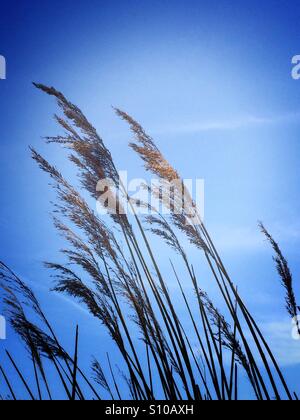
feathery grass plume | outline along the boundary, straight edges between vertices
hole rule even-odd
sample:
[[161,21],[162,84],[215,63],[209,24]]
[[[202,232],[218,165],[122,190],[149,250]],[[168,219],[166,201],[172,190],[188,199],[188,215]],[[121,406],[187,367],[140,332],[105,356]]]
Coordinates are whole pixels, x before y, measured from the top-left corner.
[[[62,110],[66,120],[62,118],[55,116],[56,121],[66,132],[66,136],[48,137],[48,142],[62,144],[66,148],[72,151],[69,156],[70,161],[74,163],[79,170],[78,175],[81,181],[83,188],[87,190],[93,198],[100,201],[110,214],[116,223],[121,223],[126,230],[130,233],[131,228],[119,197],[112,188],[109,187],[106,196],[110,195],[112,200],[102,203],[96,188],[99,181],[107,179],[111,180],[118,191],[120,191],[119,184],[119,175],[114,164],[112,157],[96,130],[90,123],[79,108],[67,100],[63,94],[52,87],[34,83],[34,86],[51,96],[55,97],[59,106]],[[114,203],[113,208],[109,208],[109,203]]]
[[[116,245],[111,232],[101,219],[100,220],[90,208],[85,199],[83,199],[80,195],[64,178],[55,167],[51,165],[39,154],[33,149],[31,149],[33,158],[44,172],[48,173],[54,181],[53,187],[56,191],[58,199],[58,202],[55,206],[55,211],[71,221],[75,226],[83,231],[87,236],[90,244],[101,248],[96,248],[100,254],[105,253],[109,248],[109,252],[114,253],[112,242]],[[54,221],[57,228],[62,232],[67,233],[67,230],[58,222],[57,224],[55,219]]]
[[[62,118],[56,117],[57,122],[65,129],[69,136],[64,141],[59,142],[64,144],[77,152],[79,156],[83,159],[82,165],[87,168],[94,168],[94,172],[97,176],[97,180],[101,179],[102,177],[117,180],[117,172],[113,163],[110,153],[97,133],[96,129],[91,125],[79,108],[67,100],[63,94],[52,87],[48,87],[44,85],[34,83],[34,86],[57,99],[58,104],[68,121],[63,120]],[[86,156],[87,151],[90,150],[91,154]],[[56,138],[52,138],[52,142],[56,142]],[[75,129],[79,129],[81,133],[79,134]],[[88,163],[89,167],[85,165],[84,162]],[[88,148],[91,144],[94,148]]]
[[209,247],[199,229],[197,227],[202,225],[201,217],[197,211],[197,207],[183,181],[178,173],[165,158],[155,144],[153,139],[147,135],[141,125],[125,112],[115,107],[115,111],[118,116],[129,124],[131,130],[134,134],[137,143],[130,143],[130,147],[138,154],[145,163],[145,169],[158,176],[160,180],[159,187],[152,186],[151,193],[161,201],[162,205],[170,211],[173,222],[182,232],[186,234],[190,241],[199,248],[210,254]]
[[47,334],[38,327],[29,321],[19,300],[14,293],[7,289],[6,290],[6,296],[3,300],[6,306],[6,312],[9,321],[12,327],[25,343],[29,353],[30,357],[34,357],[39,366],[42,367],[41,355],[48,357],[56,356],[67,360],[67,354],[63,352],[63,350],[57,346],[56,342]]
[[[286,308],[288,312],[291,317],[297,319],[299,312],[299,307],[297,304],[294,290],[293,285],[293,279],[292,274],[288,265],[286,258],[284,257],[278,244],[264,226],[260,221],[259,226],[262,232],[270,243],[276,255],[273,258],[276,264],[277,271],[281,279],[282,285],[284,286],[286,293],[286,299],[285,297],[286,304]],[[297,322],[298,330],[300,335],[300,326],[298,320]]]
[[[59,341],[52,327],[40,305],[32,289],[11,270],[5,264],[0,263],[0,287],[3,291],[3,295],[2,300],[5,305],[7,318],[13,329],[25,344],[34,366],[36,382],[39,389],[39,397],[43,400],[38,377],[37,366],[41,375],[47,391],[48,398],[52,401],[51,388],[51,383],[49,383],[42,359],[45,358],[51,362],[65,391],[68,399],[70,395],[66,381],[70,381],[69,376],[72,372],[70,367],[74,362],[68,353],[63,347]],[[95,396],[99,399],[97,393],[92,386],[90,382],[78,365],[78,372]],[[31,309],[34,311],[30,315],[36,314],[42,323],[38,326],[30,320],[26,313],[26,309]],[[83,395],[78,384],[76,386],[76,395]]]
[[[68,355],[57,342],[56,338],[51,336],[29,320],[26,314],[23,306],[31,308],[39,317],[50,331],[52,333],[50,326],[34,294],[30,288],[24,284],[22,280],[17,277],[12,277],[8,279],[5,275],[1,277],[0,288],[4,291],[2,299],[5,306],[5,314],[12,328],[24,343],[34,367],[35,377],[38,392],[40,401],[42,398],[42,394],[38,371],[41,375],[43,381],[45,385],[49,399],[52,400],[50,388],[46,375],[42,358],[45,357],[52,361],[55,358],[59,358],[64,361],[68,360]],[[16,371],[20,377],[31,398],[34,398],[32,393],[26,381],[20,372],[12,358],[9,356]],[[5,266],[9,274],[13,272]],[[17,295],[21,295],[22,303]],[[10,392],[14,395],[13,390]]]
[[[249,377],[253,384],[253,380],[248,360],[242,348],[241,343],[237,339],[229,324],[225,319],[225,318],[215,306],[211,300],[206,292],[199,290],[199,293],[204,304],[211,318],[212,323],[216,328],[220,330],[220,334],[222,345],[227,348],[235,354],[238,362],[242,365]],[[219,333],[216,333],[216,337],[219,341]]]
[[131,143],[131,147],[142,157],[146,164],[146,168],[150,171],[154,173],[161,178],[169,181],[170,182],[181,179],[179,175],[162,155],[161,153],[150,136],[146,134],[144,130],[139,123],[126,113],[115,107],[116,114],[128,123],[137,140],[143,146],[138,146],[137,144]]
[[21,296],[25,305],[30,306],[37,315],[45,322],[45,317],[40,305],[36,297],[31,288],[27,286],[25,282],[20,279],[20,277],[15,274],[10,268],[0,261],[0,281],[5,288],[10,291]]
[[114,399],[114,397],[103,370],[98,360],[94,358],[92,365],[93,378],[97,384],[101,386],[103,389],[107,391],[113,401]]
[[[6,286],[0,285],[4,292],[3,302],[5,305],[5,313],[7,318],[13,329],[25,344],[25,347],[33,364],[35,372],[37,387],[40,400],[41,396],[40,384],[36,368],[37,365],[40,372],[47,387],[49,397],[51,398],[51,396],[46,377],[42,360],[42,354],[48,356],[50,347],[53,342],[49,336],[48,336],[32,323],[28,321],[23,308],[17,296],[9,289]],[[55,351],[57,349],[54,342]],[[14,395],[12,390],[12,395]]]
[[[21,336],[26,343],[29,349],[31,354],[36,352],[36,358],[39,363],[40,358],[38,350],[43,351],[47,356],[51,353],[64,358],[66,358],[66,354],[60,346],[59,346],[53,331],[35,295],[30,287],[26,285],[24,281],[19,278],[13,271],[0,261],[0,287],[4,293],[2,299],[6,306],[7,315],[10,322],[15,331]],[[31,308],[47,328],[49,330],[51,337],[29,321],[26,316],[23,306]]]
[[102,322],[107,328],[112,337],[122,349],[124,345],[121,332],[119,327],[118,318],[112,306],[102,294],[93,291],[87,286],[86,286],[78,276],[70,270],[65,267],[54,264],[48,263],[48,267],[59,271],[60,272],[57,276],[58,280],[56,285],[53,289],[54,292],[64,293],[77,299],[81,302],[85,304],[91,314]]
[[185,258],[187,257],[177,237],[171,227],[167,221],[162,215],[158,214],[157,216],[151,215],[146,217],[146,222],[150,225],[150,229],[153,234],[163,239],[166,244],[172,248],[179,254]]
[[100,304],[101,299],[98,295],[85,285],[79,277],[69,269],[63,266],[57,264],[47,263],[47,267],[52,269],[59,270],[61,273],[56,275],[57,279],[58,279],[56,285],[52,290],[55,292],[68,294],[70,296],[74,297],[86,305],[88,309],[93,316],[98,317],[102,320]]

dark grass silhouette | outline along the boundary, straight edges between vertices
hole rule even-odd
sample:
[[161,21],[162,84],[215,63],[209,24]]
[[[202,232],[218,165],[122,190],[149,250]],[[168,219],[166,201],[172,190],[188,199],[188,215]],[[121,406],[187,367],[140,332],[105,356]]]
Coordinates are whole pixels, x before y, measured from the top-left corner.
[[[164,158],[151,137],[147,135],[142,127],[127,114],[116,108],[116,114],[128,123],[135,139],[129,146],[142,158],[146,169],[163,180],[162,189],[150,191],[170,213],[168,219],[153,208],[151,216],[142,219],[137,215],[135,203],[129,198],[124,186],[119,184],[119,176],[111,155],[97,132],[78,108],[67,100],[62,93],[43,85],[34,86],[55,98],[63,115],[55,117],[64,134],[46,138],[47,142],[62,145],[68,152],[68,158],[77,168],[82,194],[62,176],[59,170],[32,148],[32,156],[42,170],[50,176],[57,198],[53,211],[54,225],[63,237],[66,245],[62,252],[65,262],[47,262],[46,266],[52,270],[56,279],[53,290],[67,295],[82,303],[109,333],[119,351],[122,374],[116,371],[108,355],[105,361],[93,360],[90,373],[84,373],[78,363],[78,342],[81,336],[78,327],[74,333],[74,351],[71,356],[64,348],[30,288],[4,264],[0,264],[0,280],[9,322],[23,341],[32,362],[32,378],[26,378],[14,356],[8,353],[5,363],[11,363],[30,400],[52,399],[54,383],[49,381],[49,369],[54,371],[62,390],[61,399],[77,400],[100,399],[103,394],[114,400],[130,397],[135,400],[154,400],[163,398],[167,400],[235,400],[239,398],[240,381],[246,378],[252,390],[248,397],[263,400],[298,399],[297,395],[290,390],[272,351],[226,270],[222,261],[189,193],[185,189],[178,173]],[[190,242],[203,256],[223,300],[226,313],[222,314],[215,306],[212,299],[202,289],[187,252],[180,243],[179,235],[185,235]],[[286,291],[286,302],[289,315],[295,318],[298,314],[291,273],[279,247],[262,225],[262,230],[274,248],[276,265]],[[96,188],[98,181],[105,178],[112,179],[112,186],[106,193],[119,211],[109,208],[110,220],[102,218],[93,211],[90,201],[100,198]],[[166,242],[170,250],[169,259],[177,252],[176,263],[171,260],[169,273],[162,272],[154,252],[152,234]],[[15,378],[8,377],[6,366],[0,366],[2,377],[8,393],[7,398],[2,386],[2,398],[18,399],[14,385]],[[186,315],[179,314],[177,303],[180,296],[173,296],[168,287],[170,272],[177,281]],[[128,218],[122,207],[122,202],[115,192],[117,185],[132,211],[134,217]],[[185,207],[179,215],[176,210],[181,202],[184,190]],[[144,346],[136,346],[135,340],[137,328]],[[186,290],[187,283],[193,287],[194,297],[190,298]],[[103,363],[108,367],[109,377],[104,374]],[[183,318],[189,320],[189,328],[184,327]],[[172,192],[170,201],[165,199],[171,188]],[[180,265],[184,276],[174,267]]]

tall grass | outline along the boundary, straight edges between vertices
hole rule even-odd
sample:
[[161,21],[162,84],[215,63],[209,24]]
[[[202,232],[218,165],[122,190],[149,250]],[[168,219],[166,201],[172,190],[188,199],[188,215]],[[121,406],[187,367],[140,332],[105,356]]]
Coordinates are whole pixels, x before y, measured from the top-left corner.
[[[238,400],[242,381],[247,381],[252,390],[248,397],[260,400],[297,399],[297,395],[290,390],[273,353],[258,325],[230,277],[189,193],[185,188],[179,174],[164,157],[152,139],[136,121],[119,109],[115,109],[117,115],[129,125],[134,137],[130,146],[145,164],[145,169],[163,180],[162,189],[150,191],[170,213],[168,219],[154,209],[151,216],[141,219],[124,186],[119,184],[119,175],[111,155],[100,137],[78,107],[69,102],[62,93],[43,85],[34,85],[40,90],[55,98],[63,115],[54,117],[64,133],[54,137],[46,137],[47,142],[62,146],[67,150],[68,158],[77,169],[82,194],[51,164],[35,150],[31,148],[32,156],[42,170],[48,174],[57,197],[53,210],[54,225],[64,239],[66,245],[62,251],[64,262],[45,262],[55,277],[54,291],[65,294],[79,301],[108,332],[120,354],[121,379],[108,355],[104,361],[93,360],[90,373],[84,373],[79,365],[78,348],[81,333],[76,329],[72,356],[64,348],[30,288],[4,264],[0,264],[0,276],[8,318],[15,331],[22,338],[32,362],[32,378],[25,378],[13,355],[7,354],[8,359],[30,400],[52,399],[56,383],[61,384],[61,398],[71,400],[100,399],[103,394],[112,399],[150,400],[163,399],[175,401],[187,400]],[[207,267],[223,301],[224,313],[221,313],[203,287],[182,243],[183,234],[196,249]],[[279,247],[262,225],[261,227],[275,251],[277,268],[287,293],[286,298],[288,312],[293,317],[299,315],[290,272]],[[108,192],[117,204],[118,213],[110,212],[110,220],[100,217],[93,209],[92,203],[99,197],[96,188],[99,179],[110,178],[114,183]],[[162,270],[155,251],[155,240],[152,235],[166,242],[170,252],[170,271]],[[0,370],[10,399],[18,398],[5,366],[0,366]],[[128,217],[122,209],[122,202],[115,192],[115,187],[121,187],[122,194],[132,211],[134,217]],[[169,292],[171,276],[177,281],[180,295]],[[180,214],[176,211],[184,190],[185,206]],[[172,185],[171,201],[164,200]],[[142,345],[137,345],[136,336],[141,337]],[[53,382],[53,370],[58,378]],[[178,307],[179,297],[183,305]],[[188,291],[193,288],[193,297]],[[177,253],[175,262],[173,250]]]

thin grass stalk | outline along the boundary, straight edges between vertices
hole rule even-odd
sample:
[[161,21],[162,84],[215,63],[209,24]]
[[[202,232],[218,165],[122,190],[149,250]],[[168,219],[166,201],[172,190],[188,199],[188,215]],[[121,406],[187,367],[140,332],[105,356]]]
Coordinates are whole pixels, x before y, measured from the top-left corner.
[[[170,309],[175,325],[177,331],[176,336],[179,345],[182,352],[186,367],[192,384],[194,395],[198,394],[195,380],[193,373],[192,367],[191,367],[184,340],[181,331],[180,327],[178,325],[178,319],[163,279],[150,245],[140,221],[137,215],[130,199],[124,186],[121,184],[123,188],[123,192],[126,194],[128,203],[131,207],[133,213],[138,226],[141,233],[149,255],[154,267],[164,294],[167,300],[168,305]],[[183,380],[185,384],[187,392],[189,394],[188,386],[186,382],[185,376],[183,376]],[[188,395],[188,400],[191,399],[191,395]],[[169,324],[173,327],[173,322]],[[181,361],[179,357],[179,362],[181,366]]]
[[40,402],[41,400],[42,402],[42,396],[38,374],[36,364],[35,357],[33,353],[32,354],[32,361],[34,370],[34,374],[37,387],[38,394]]
[[181,378],[184,384],[185,390],[187,394],[188,399],[192,399],[187,382],[184,371],[179,352],[177,348],[176,341],[178,342],[179,340],[172,321],[160,296],[155,284],[153,281],[150,273],[142,255],[139,249],[139,247],[136,241],[134,241],[134,245],[141,259],[142,266],[149,281],[150,286],[153,292],[156,299],[168,333],[170,340],[171,340],[173,349],[174,349],[179,366],[181,374]]
[[102,400],[100,396],[93,385],[92,385],[90,381],[83,372],[80,368],[79,365],[77,369],[78,371],[78,372],[86,383],[91,390],[95,396],[99,401]]
[[[222,341],[221,328],[220,321],[218,327],[219,346],[219,352],[220,365],[223,366],[223,354]],[[222,396],[224,401],[226,399],[225,394],[225,387],[226,377],[225,370],[223,369],[221,369],[221,374],[222,392]],[[230,388],[228,391],[228,396],[230,399]]]
[[[218,359],[221,370],[222,388],[222,398],[225,399],[225,385],[228,393],[229,391],[228,383],[226,378],[226,374],[224,369],[223,362],[221,355],[221,352],[218,352],[217,345],[212,331],[208,320],[205,315],[205,307],[201,304],[203,312],[204,318],[201,314],[201,317],[203,321],[203,326],[206,332],[205,323],[208,327],[210,334]],[[186,257],[184,253],[182,255],[189,274],[191,278],[197,297],[198,303],[201,303],[201,298],[199,294],[199,290],[196,277],[194,273],[192,272]],[[218,388],[219,396],[221,396],[221,392],[217,378],[216,369],[215,370],[215,382]],[[209,344],[210,349],[211,361],[215,367],[214,360],[212,354],[210,344],[210,340],[207,340],[208,346]]]
[[[59,364],[55,357],[53,355],[52,361],[59,376],[61,382],[68,398],[68,400],[72,401],[72,396],[64,378],[59,367]],[[66,375],[71,384],[72,383],[70,378]]]
[[[257,388],[258,384],[257,379],[257,374],[261,382],[266,396],[268,400],[269,398],[268,392],[261,375],[256,365],[254,357],[252,353],[245,337],[241,326],[237,317],[237,313],[236,308],[233,308],[231,298],[229,294],[226,286],[223,281],[224,288],[227,293],[227,297],[224,291],[215,271],[212,265],[208,255],[206,254],[207,259],[221,292],[231,314],[234,320],[234,325],[239,327],[239,331],[245,348],[252,372],[252,374],[245,368],[247,374],[253,387],[255,393],[258,398],[259,399],[263,398],[262,397],[261,393],[257,394]],[[237,301],[235,305],[237,307]],[[223,370],[223,376],[225,373]]]
[[222,395],[220,386],[217,373],[216,366],[214,359],[211,342],[212,339],[214,346],[216,352],[217,348],[212,330],[211,330],[209,321],[206,315],[206,312],[200,296],[197,281],[195,276],[192,276],[192,279],[196,293],[197,300],[200,312],[201,319],[205,336],[210,359],[210,363],[208,363],[208,366],[211,366],[212,371],[216,390],[219,399],[222,400]]
[[[233,348],[232,351],[231,361],[230,376],[230,382],[229,380],[230,386],[230,400],[232,400],[233,392],[234,373],[235,365],[235,357],[236,353],[235,352],[235,348]],[[237,326],[235,320],[234,322],[234,337],[236,340],[237,332]],[[235,311],[235,315],[237,318],[237,302],[236,300]]]
[[[254,320],[250,318],[249,314],[240,297],[237,293],[230,280],[228,282],[230,287],[235,295],[243,314],[256,345],[265,367],[272,387],[275,393],[276,399],[281,400],[279,392],[277,388],[275,380],[272,373],[266,357],[255,331],[253,322]],[[262,335],[261,334],[257,326],[257,331],[264,344],[268,346]],[[264,382],[257,368],[257,373],[261,379],[260,378],[261,383],[265,390]],[[273,362],[278,366],[274,357],[272,354],[273,358]],[[270,399],[270,397],[267,392],[267,398]],[[279,367],[278,367],[279,371],[280,371]]]
[[77,381],[77,375],[78,357],[78,344],[79,332],[79,328],[77,325],[76,329],[75,348],[74,360],[74,364],[72,378],[72,401],[75,401],[76,397]]
[[[209,361],[207,353],[204,346],[198,329],[196,325],[196,323],[186,296],[179,278],[172,263],[171,264],[174,272],[182,294],[184,300],[192,322],[194,327],[195,332],[197,336],[201,349],[202,352],[205,358],[211,377],[213,384],[217,393],[220,397],[220,389],[215,375],[214,374],[213,370]],[[209,390],[202,374],[201,375],[202,380],[205,385],[206,389],[210,396],[210,394]]]
[[[201,380],[205,388],[206,392],[208,392],[210,395],[209,389],[203,374],[201,370],[194,351],[189,339],[185,331],[184,330],[182,325],[181,324],[182,332],[183,334],[187,343],[189,350],[191,354],[196,367],[200,375]],[[197,383],[196,387],[198,388],[198,398],[201,402],[203,399],[203,397],[200,388]]]
[[[211,364],[209,361],[197,328],[195,325],[195,330],[202,350],[208,366],[217,394],[221,400],[221,392],[218,381],[215,366],[214,359],[211,351],[210,342],[207,336],[207,343],[209,347],[209,351],[211,359]],[[199,291],[195,275],[192,272],[187,259],[184,252],[182,256],[187,269],[190,276],[197,296],[198,304],[200,300]],[[193,325],[195,322],[190,309],[181,284],[177,275],[176,275],[181,291],[184,296],[184,299],[188,307],[188,311],[192,319]],[[204,330],[206,331],[204,320],[204,317],[201,316]],[[224,397],[224,392],[222,396]]]
[[147,361],[149,377],[150,387],[152,395],[154,395],[153,391],[153,387],[152,372],[151,362],[150,358],[149,349],[149,345],[150,344],[146,343],[146,351]]
[[[232,301],[225,283],[223,288],[221,283],[207,254],[205,254],[207,260],[221,293],[234,321],[236,324],[240,335],[244,345],[251,368],[254,381],[255,381],[255,385],[254,385],[251,377],[249,377],[255,391],[257,390],[261,399],[263,398],[260,388],[261,386],[263,389],[263,391],[267,399],[270,400],[270,395],[269,397],[268,391],[262,377],[255,361],[255,359],[246,339],[242,328],[238,318],[235,314],[235,310]],[[257,377],[260,379],[258,383]],[[237,297],[236,298],[239,304]],[[221,277],[222,280],[222,274]]]
[[48,396],[50,401],[53,401],[52,396],[49,385],[46,375],[43,369],[42,369],[41,373],[43,381],[45,385]]
[[[144,292],[147,302],[148,306],[151,311],[151,317],[154,321],[155,329],[155,335],[150,323],[149,326],[153,337],[156,335],[158,338],[158,344],[156,340],[156,347],[163,365],[168,384],[169,390],[168,392],[171,399],[177,399],[175,390],[173,377],[167,360],[167,356],[165,352],[164,344],[162,339],[160,330],[161,329],[157,328],[158,323],[156,320],[152,306],[140,274],[133,251],[129,242],[126,234],[124,234],[127,245],[130,251],[130,253],[140,279],[140,283]],[[161,310],[159,299],[157,300],[157,296],[152,281],[149,279],[147,270],[145,270],[150,286],[153,292],[160,309]],[[162,376],[161,367],[157,360],[154,349],[152,353],[156,360],[156,364],[161,378],[165,376]],[[143,260],[142,262],[142,267],[144,268]],[[163,387],[164,386],[165,380],[163,380]],[[163,319],[165,319],[163,313]]]
[[292,400],[293,399],[285,379],[279,366],[267,342],[263,336],[257,324],[245,306],[244,307],[245,311],[247,314],[254,327],[263,343],[270,357],[279,377],[287,395],[290,400]]
[[235,390],[234,394],[235,398],[235,401],[238,401],[238,367],[236,363],[235,368],[235,384],[234,388]]
[[[125,320],[114,289],[111,278],[106,261],[105,257],[103,255],[102,259],[104,263],[105,268],[109,282],[115,308],[121,321],[123,327],[127,338],[134,356],[136,364],[133,364],[135,369],[139,376],[142,381],[145,391],[148,396],[148,398],[153,399],[154,397],[150,390],[142,370],[139,359],[134,346]],[[127,288],[128,293],[132,296],[130,287],[127,282],[127,280],[123,275],[123,279]],[[141,387],[135,377],[133,379],[136,384],[136,386]],[[122,272],[122,270],[119,271]],[[134,301],[134,299],[131,300]]]
[[[59,359],[57,357],[55,360],[58,366],[62,373],[61,375],[63,376],[64,375],[67,381],[67,382],[64,383],[67,385],[67,383],[70,384],[71,389],[73,387],[73,383],[72,378],[68,373],[67,371],[61,363]],[[83,392],[81,390],[77,382],[76,383],[76,396],[77,396],[79,400],[84,400]],[[71,393],[70,394],[71,396]]]
[[111,364],[110,359],[108,354],[107,353],[107,358],[110,371],[114,385],[116,391],[118,396],[119,400],[122,401],[122,398],[120,393],[119,388],[116,381]]
[[[153,395],[152,395],[145,378],[140,364],[139,359],[134,346],[125,320],[116,295],[112,284],[110,278],[108,269],[107,271],[111,287],[111,290],[113,294],[115,307],[117,311],[118,315],[123,327],[130,346],[134,356],[135,362],[136,360],[136,366],[134,363],[133,365],[135,369],[139,375],[144,385],[146,394],[151,398],[153,398]],[[125,360],[127,363],[131,373],[132,379],[137,387],[139,388],[140,386],[134,374],[132,369],[129,365],[128,360],[129,360],[128,355],[126,355]],[[123,353],[123,354],[127,353],[124,348]],[[144,396],[146,397],[145,393]]]
[[[191,365],[190,364],[185,345],[182,335],[181,330],[178,324],[178,319],[164,282],[148,241],[143,228],[138,218],[135,213],[135,217],[144,241],[154,267],[159,279],[160,284],[163,290],[163,292],[166,298],[173,317],[174,323],[171,320],[170,325],[174,333],[180,349],[182,353],[185,364],[189,374],[190,379],[192,383],[193,390],[195,395],[197,394],[195,378],[194,377]],[[174,342],[173,346],[176,353],[180,368],[182,372],[182,379],[184,383],[187,394],[189,400],[192,399],[184,372],[180,357],[178,352],[177,347]],[[170,318],[166,312],[165,311],[168,321]]]
[[6,383],[9,390],[14,401],[17,401],[17,399],[10,382],[6,374],[1,365],[0,366],[0,370],[4,378],[5,382]]
[[220,267],[230,288],[235,296],[236,297],[245,319],[249,327],[251,333],[254,339],[267,371],[271,384],[276,396],[276,398],[280,399],[280,396],[276,386],[275,381],[272,374],[266,359],[263,351],[260,345],[254,330],[252,327],[251,323],[253,324],[268,353],[277,372],[287,395],[291,401],[292,397],[283,375],[273,354],[269,346],[263,336],[259,328],[253,318],[247,310],[245,306],[241,300],[233,285],[223,264],[221,259],[218,254],[213,244],[209,235],[204,226],[203,227],[207,237],[212,246],[213,249]]
[[34,402],[35,398],[26,381],[20,370],[17,366],[9,352],[6,349],[6,353],[10,360],[13,366],[17,373],[30,397]]
[[[132,351],[136,363],[134,363],[127,352],[126,353],[125,347],[120,347],[118,343],[117,343],[119,347],[130,372],[131,378],[135,387],[140,388],[140,385],[137,379],[131,366],[131,363],[142,381],[145,388],[145,391],[151,399],[151,395],[149,395],[150,390],[146,381],[137,355],[125,320],[115,292],[109,272],[105,258],[102,255],[102,259],[104,263],[108,278],[112,295],[112,301],[116,310],[120,320],[123,327],[128,341]],[[143,391],[141,391],[145,399],[146,397]],[[126,279],[124,278],[124,279],[126,283]]]
[[218,365],[220,369],[221,385],[221,391],[222,399],[225,400],[225,387],[226,389],[227,395],[229,395],[229,387],[223,362],[222,355],[219,350],[217,341],[215,337],[209,321],[208,317],[206,313],[205,307],[201,301],[201,311],[203,316],[205,328],[205,330],[208,330],[209,335],[209,337],[207,333],[209,343],[212,342],[218,362]]
[[217,373],[216,366],[214,359],[211,343],[207,329],[207,321],[205,318],[203,305],[199,298],[197,296],[198,300],[198,303],[200,312],[201,320],[204,332],[210,360],[210,363],[208,363],[208,366],[211,366],[212,371],[214,380],[215,388],[219,400],[222,400],[222,395]]
[[[237,311],[234,306],[237,306],[237,299],[235,305],[233,305],[230,294],[229,295],[228,289],[223,278],[222,272],[218,270],[221,277],[221,281],[219,280],[217,275],[207,254],[206,257],[212,272],[220,290],[226,304],[234,321],[235,325],[238,329],[244,345],[251,368],[253,377],[248,375],[251,383],[256,393],[256,387],[258,387],[259,396],[262,400],[262,395],[260,391],[259,383],[257,381],[256,372],[260,374],[253,355],[246,339],[238,317],[237,316]],[[263,383],[264,390],[267,396],[267,391]],[[255,379],[255,383],[253,383],[253,378]]]

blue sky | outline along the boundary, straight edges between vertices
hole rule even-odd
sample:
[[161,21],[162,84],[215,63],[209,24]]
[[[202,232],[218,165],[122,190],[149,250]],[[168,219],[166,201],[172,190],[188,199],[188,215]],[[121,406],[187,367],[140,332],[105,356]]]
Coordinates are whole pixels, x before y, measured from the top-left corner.
[[[84,341],[91,339],[96,324],[71,303],[47,294],[51,280],[40,261],[56,259],[60,243],[49,218],[51,194],[47,181],[31,160],[27,145],[33,145],[51,160],[64,165],[64,159],[55,148],[45,147],[40,136],[58,133],[49,117],[56,109],[52,101],[32,88],[32,81],[53,85],[80,106],[97,128],[111,150],[120,169],[127,169],[132,176],[143,175],[140,163],[126,146],[131,136],[126,126],[118,120],[111,109],[112,105],[122,108],[139,120],[154,137],[167,157],[185,178],[205,178],[205,205],[206,223],[234,279],[276,347],[292,383],[295,379],[294,366],[300,363],[300,345],[290,340],[290,322],[284,311],[281,289],[274,270],[270,251],[257,229],[257,220],[263,220],[281,244],[295,274],[295,281],[299,278],[300,213],[299,182],[300,83],[291,78],[292,56],[300,54],[299,35],[300,2],[274,1],[176,0],[42,1],[5,1],[1,0],[0,53],[7,59],[7,80],[0,82],[0,189],[0,206],[1,258],[31,282],[53,319],[61,320],[57,326],[68,342],[70,335],[69,324],[82,323]],[[8,338],[6,345],[15,346],[14,338]],[[106,337],[100,330],[99,338]]]

